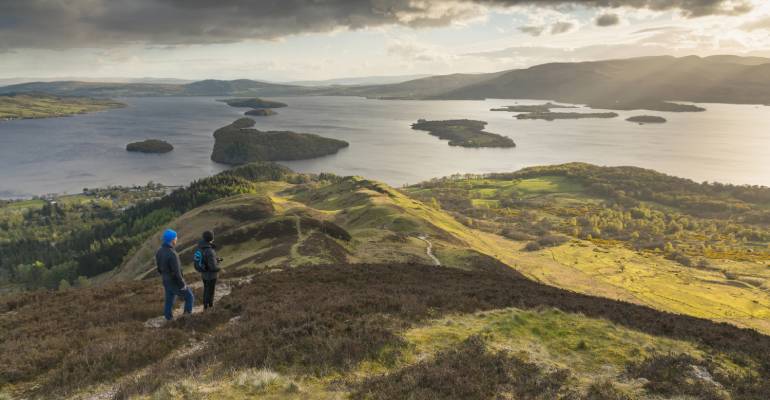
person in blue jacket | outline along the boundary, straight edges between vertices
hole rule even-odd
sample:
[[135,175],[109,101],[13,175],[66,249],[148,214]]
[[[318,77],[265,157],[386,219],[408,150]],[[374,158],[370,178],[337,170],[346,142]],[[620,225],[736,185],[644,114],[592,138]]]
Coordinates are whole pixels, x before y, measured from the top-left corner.
[[162,245],[156,253],[156,263],[158,273],[162,276],[162,280],[165,292],[164,316],[166,320],[173,320],[173,308],[176,297],[181,297],[185,300],[184,311],[185,314],[191,314],[193,308],[194,298],[192,290],[188,287],[183,278],[180,260],[175,248],[177,241],[177,234],[173,229],[168,229],[163,233],[162,240]]

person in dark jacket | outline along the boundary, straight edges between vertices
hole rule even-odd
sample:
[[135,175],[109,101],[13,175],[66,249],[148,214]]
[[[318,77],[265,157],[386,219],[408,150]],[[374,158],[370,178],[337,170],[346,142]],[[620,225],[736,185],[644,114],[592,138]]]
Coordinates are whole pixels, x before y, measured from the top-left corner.
[[177,233],[171,229],[167,229],[164,233],[162,239],[162,245],[156,253],[156,259],[157,271],[161,275],[165,293],[164,316],[166,320],[173,320],[173,307],[176,297],[181,297],[185,300],[184,311],[185,314],[192,314],[194,299],[192,291],[187,285],[183,279],[181,265],[178,254],[175,249],[177,242]]
[[204,287],[204,296],[203,301],[205,309],[213,307],[214,296],[218,273],[220,272],[219,263],[221,259],[217,257],[215,244],[213,243],[214,239],[213,232],[207,231],[202,234],[202,239],[199,243],[198,246],[202,253],[202,262],[204,270],[201,274]]

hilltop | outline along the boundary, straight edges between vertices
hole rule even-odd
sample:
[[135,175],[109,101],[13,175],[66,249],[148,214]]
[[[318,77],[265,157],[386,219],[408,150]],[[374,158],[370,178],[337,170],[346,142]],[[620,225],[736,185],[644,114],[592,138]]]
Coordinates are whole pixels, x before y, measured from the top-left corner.
[[[298,174],[274,164],[249,164],[191,184],[163,197],[141,201],[115,216],[100,216],[99,228],[56,235],[72,245],[54,247],[80,256],[60,258],[63,263],[93,261],[88,287],[0,296],[0,391],[24,397],[85,397],[340,398],[421,398],[479,399],[500,396],[551,399],[655,399],[664,398],[763,399],[767,392],[770,330],[766,324],[770,298],[761,283],[766,277],[770,189],[698,183],[637,168],[576,164],[531,168],[507,174],[443,178],[399,190],[364,178]],[[199,232],[212,226],[225,259],[221,299],[213,312],[198,314],[157,328],[148,323],[160,315],[160,286],[151,261],[160,233],[168,225],[180,233],[179,249],[190,283],[196,280],[190,261]],[[48,216],[53,231],[77,209],[37,211],[27,204],[29,218]],[[22,258],[18,244],[0,248]],[[708,248],[697,247],[702,234],[709,236]],[[30,225],[11,224],[15,232]]]

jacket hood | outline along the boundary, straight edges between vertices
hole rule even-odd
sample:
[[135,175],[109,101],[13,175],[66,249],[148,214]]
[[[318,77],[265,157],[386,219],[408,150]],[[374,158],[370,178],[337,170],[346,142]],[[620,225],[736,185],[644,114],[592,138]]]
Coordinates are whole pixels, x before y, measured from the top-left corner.
[[203,248],[216,248],[216,246],[212,243],[208,242],[204,240],[200,240],[198,243],[198,247]]

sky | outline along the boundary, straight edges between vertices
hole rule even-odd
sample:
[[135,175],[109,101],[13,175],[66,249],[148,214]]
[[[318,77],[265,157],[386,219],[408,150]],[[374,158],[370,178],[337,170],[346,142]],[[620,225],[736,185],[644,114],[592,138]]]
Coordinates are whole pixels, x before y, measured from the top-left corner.
[[272,81],[318,80],[349,77],[491,72],[552,62],[579,61],[658,55],[700,55],[727,54],[770,57],[770,0],[455,0],[449,1],[389,0],[0,0],[0,79],[23,78],[48,79],[70,77],[95,79],[152,77],[190,79],[254,79]]

